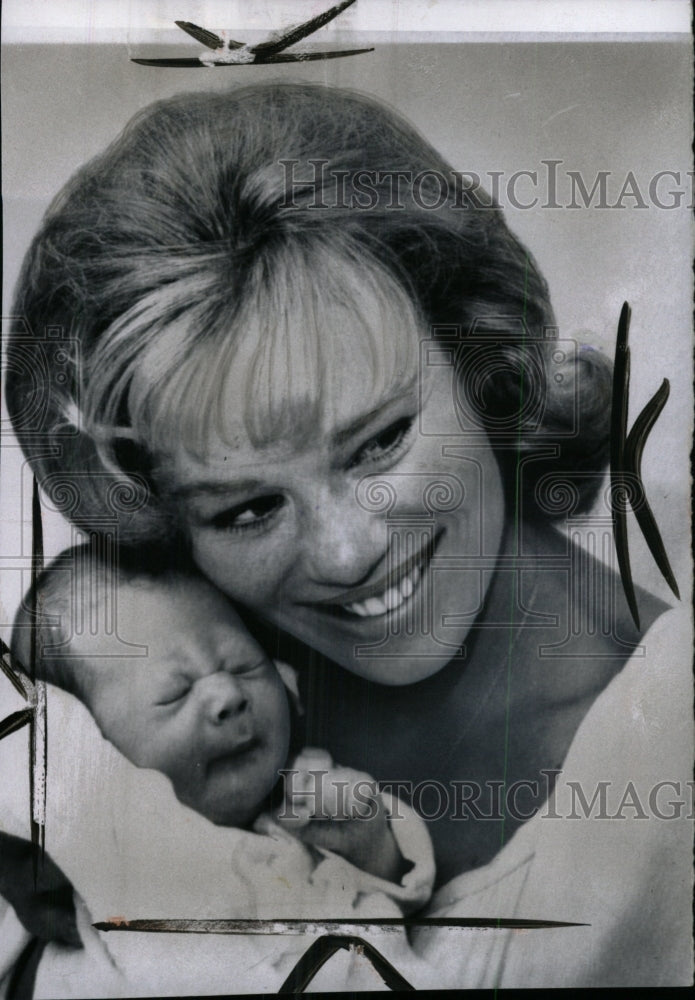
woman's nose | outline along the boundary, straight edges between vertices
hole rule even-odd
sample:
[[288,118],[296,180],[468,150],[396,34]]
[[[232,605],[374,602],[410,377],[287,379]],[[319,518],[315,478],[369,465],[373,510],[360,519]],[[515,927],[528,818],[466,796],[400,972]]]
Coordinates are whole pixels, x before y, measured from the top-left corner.
[[359,586],[370,577],[384,557],[387,546],[386,522],[378,515],[361,508],[353,492],[339,496],[326,491],[315,500],[313,509],[307,519],[303,550],[305,554],[304,563],[305,570],[311,579],[321,584],[345,587]]
[[219,671],[200,679],[197,683],[201,709],[206,719],[215,725],[220,725],[229,719],[243,714],[247,709],[249,704],[247,696],[237,677],[224,671]]

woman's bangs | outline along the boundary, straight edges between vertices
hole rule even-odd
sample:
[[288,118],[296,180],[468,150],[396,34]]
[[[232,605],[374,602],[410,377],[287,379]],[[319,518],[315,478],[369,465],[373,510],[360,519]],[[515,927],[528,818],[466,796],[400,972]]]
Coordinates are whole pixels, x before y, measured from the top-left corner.
[[204,456],[213,437],[233,446],[242,429],[254,447],[264,447],[291,439],[295,445],[309,441],[330,416],[344,389],[345,371],[354,379],[357,366],[361,383],[375,400],[411,385],[418,370],[419,339],[426,331],[407,293],[384,268],[351,250],[338,255],[333,245],[312,247],[283,246],[272,253],[258,255],[243,290],[241,305],[225,302],[223,290],[218,288],[216,309],[211,302],[191,308],[153,338],[141,358],[129,393],[129,413],[133,434],[155,454],[170,453],[173,440],[195,455]]
[[[230,337],[221,344],[215,337],[201,335],[203,320],[199,310],[193,310],[162,331],[160,345],[145,356],[134,378],[129,397],[129,414],[135,438],[154,455],[166,455],[180,445],[193,454],[203,455],[215,426],[215,401],[224,390],[225,375],[230,361]],[[162,356],[168,346],[171,350],[167,364]]]
[[[418,343],[424,326],[407,294],[383,268],[367,259],[356,260],[353,252],[337,255],[334,247],[318,247],[281,257],[270,273],[261,274],[241,321],[238,360],[247,359],[243,381],[236,375],[231,382],[243,386],[243,413],[246,432],[253,446],[262,447],[290,438],[294,444],[309,441],[330,419],[339,400],[345,396],[347,372],[354,381],[357,368],[360,380],[375,400],[412,384],[418,368]],[[218,398],[218,431],[224,439],[226,408],[236,409],[236,398],[228,390]]]
[[127,408],[132,437],[155,454],[165,454],[171,451],[172,441],[180,442],[193,451],[200,450],[209,431],[209,418],[205,417],[212,393],[221,389],[213,335],[207,306],[195,303],[169,319],[161,316],[149,329],[147,344],[134,360],[127,396]]

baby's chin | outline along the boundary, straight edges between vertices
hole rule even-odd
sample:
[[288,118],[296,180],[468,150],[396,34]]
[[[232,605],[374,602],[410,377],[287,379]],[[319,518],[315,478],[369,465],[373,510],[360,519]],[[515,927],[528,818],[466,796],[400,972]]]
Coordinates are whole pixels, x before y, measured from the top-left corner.
[[256,801],[241,804],[232,793],[219,799],[215,796],[214,800],[201,800],[177,791],[176,796],[182,804],[198,813],[215,825],[245,829],[250,828],[262,810],[264,803]]
[[198,786],[193,789],[179,786],[173,781],[175,795],[182,804],[192,809],[216,825],[239,828],[251,828],[258,816],[269,807],[272,792],[279,780],[278,769],[274,768],[272,773],[256,775],[250,774],[244,775],[243,783],[239,780],[224,782],[222,774],[214,775],[212,780],[202,787]]

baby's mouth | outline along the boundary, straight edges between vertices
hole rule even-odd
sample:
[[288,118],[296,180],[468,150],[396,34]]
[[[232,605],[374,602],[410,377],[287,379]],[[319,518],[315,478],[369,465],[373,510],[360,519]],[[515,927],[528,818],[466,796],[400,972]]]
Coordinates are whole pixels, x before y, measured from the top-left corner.
[[223,753],[209,760],[206,766],[206,772],[208,776],[231,765],[238,764],[240,760],[253,751],[261,744],[256,736],[250,736],[239,741]]

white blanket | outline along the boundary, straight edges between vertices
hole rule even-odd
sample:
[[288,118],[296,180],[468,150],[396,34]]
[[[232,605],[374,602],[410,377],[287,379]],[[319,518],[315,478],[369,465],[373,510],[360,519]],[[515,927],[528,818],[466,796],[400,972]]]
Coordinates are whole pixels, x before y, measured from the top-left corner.
[[[168,779],[157,772],[136,768],[102,737],[88,710],[74,696],[47,684],[48,758],[46,849],[81,895],[77,921],[87,950],[82,954],[51,944],[41,960],[36,995],[55,996],[85,995],[86,985],[93,996],[276,991],[311,940],[311,936],[240,936],[116,931],[96,933],[90,924],[111,919],[322,919],[398,917],[427,903],[435,876],[431,843],[424,822],[401,802],[392,827],[402,855],[413,864],[399,886],[370,875],[329,851],[312,852],[265,816],[259,817],[255,832],[217,826],[177,801]],[[3,824],[5,831],[28,838],[28,791],[25,731],[7,739],[2,767],[21,778],[4,789]],[[404,931],[395,930],[372,942],[407,975],[421,966],[419,980],[428,970],[410,951]],[[339,978],[361,981],[365,990],[381,984],[366,964],[358,975],[355,959],[342,958]],[[11,912],[6,912],[8,941],[21,938]],[[17,944],[6,958],[16,960]]]

